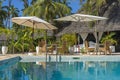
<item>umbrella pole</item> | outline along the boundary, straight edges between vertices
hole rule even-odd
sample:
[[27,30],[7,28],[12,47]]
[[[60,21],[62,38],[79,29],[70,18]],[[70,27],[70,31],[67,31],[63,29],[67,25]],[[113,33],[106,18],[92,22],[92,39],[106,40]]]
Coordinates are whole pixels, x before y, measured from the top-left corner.
[[[97,30],[97,26],[95,26],[95,30],[96,42],[96,51],[95,49],[96,54],[98,54],[99,48],[99,43]],[[96,24],[98,23],[97,21]]]
[[34,41],[34,26],[33,29],[32,34],[32,38]]
[[77,34],[78,42],[77,46],[78,50],[77,51],[77,55],[79,52],[79,45],[80,39],[79,38],[79,34]]
[[45,58],[46,64],[46,72],[45,70],[46,80],[47,80],[47,30],[45,30],[45,40],[46,48],[45,46],[46,50],[45,53],[46,57],[45,55],[46,60]]
[[45,52],[46,56],[46,63],[47,61],[47,30],[45,30],[45,38],[46,50],[46,54]]
[[34,26],[35,28],[34,24],[35,24],[33,21],[33,25],[32,34],[32,38],[34,41]]

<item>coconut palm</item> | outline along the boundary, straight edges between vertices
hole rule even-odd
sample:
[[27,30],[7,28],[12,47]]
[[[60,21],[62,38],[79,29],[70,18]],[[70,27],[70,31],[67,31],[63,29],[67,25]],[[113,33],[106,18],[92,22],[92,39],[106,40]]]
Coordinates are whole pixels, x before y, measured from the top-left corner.
[[10,11],[11,17],[15,17],[19,16],[19,9],[14,7],[12,4],[10,7]]
[[14,17],[19,16],[19,12],[18,8],[16,8],[12,5],[10,6],[5,6],[3,7],[6,12],[7,16],[6,21],[6,26],[9,26],[10,28],[9,22],[10,24],[9,20],[12,18],[10,17]]
[[0,3],[0,27],[4,27],[4,21],[7,17],[7,13],[6,15],[7,12],[3,9],[2,2],[5,0],[1,0]]
[[23,1],[24,7],[25,8],[27,8],[29,5],[29,0],[21,0],[22,3]]
[[32,0],[31,3],[32,4],[33,4],[38,0]]
[[6,12],[5,10],[0,9],[0,27],[4,27],[4,21],[6,18],[7,17]]
[[59,2],[56,0],[57,1],[49,0],[50,1],[46,0],[37,0],[35,3],[26,9],[25,9],[24,13],[25,15],[29,15],[34,16],[32,15],[40,17],[47,20],[48,21],[57,17],[59,17],[70,13],[70,8],[61,2]]
[[[101,6],[105,5],[107,2],[107,0],[87,0],[85,4],[84,4],[80,10],[81,11],[82,11],[87,14],[97,15],[101,15],[99,14],[101,7]],[[80,0],[82,2],[85,0]]]

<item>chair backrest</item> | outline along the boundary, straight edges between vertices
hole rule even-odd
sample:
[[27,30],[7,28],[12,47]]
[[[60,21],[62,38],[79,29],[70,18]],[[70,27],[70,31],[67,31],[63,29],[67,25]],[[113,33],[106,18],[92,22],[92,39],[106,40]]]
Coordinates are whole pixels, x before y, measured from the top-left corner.
[[85,48],[88,49],[89,45],[87,40],[85,40]]
[[89,41],[89,45],[88,43],[89,47],[95,48],[96,47],[95,44],[97,44],[92,41]]
[[42,40],[40,44],[41,48],[42,53],[43,52],[46,52],[46,44],[44,40]]
[[105,41],[104,46],[105,49],[108,50],[109,50],[109,47],[111,43],[109,41]]
[[62,42],[64,43],[58,48],[58,52],[60,52],[62,54],[66,54],[68,52],[68,48],[67,47],[66,42]]

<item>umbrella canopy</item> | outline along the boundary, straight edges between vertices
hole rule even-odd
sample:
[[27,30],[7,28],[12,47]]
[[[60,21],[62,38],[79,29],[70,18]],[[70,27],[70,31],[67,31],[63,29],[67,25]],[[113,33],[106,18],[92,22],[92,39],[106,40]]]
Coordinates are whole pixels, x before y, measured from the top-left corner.
[[12,22],[16,23],[20,25],[31,27],[37,29],[44,29],[49,30],[58,29],[56,27],[45,21],[41,19],[34,16],[29,16],[27,17],[16,17],[12,18]]
[[100,20],[104,20],[109,18],[96,16],[91,15],[79,14],[74,14],[69,16],[68,16],[56,19],[54,20],[61,21],[72,21],[72,22],[69,26],[65,27],[62,31],[57,34],[57,36],[60,36],[66,33],[79,33],[84,32],[91,33],[95,32],[99,30],[100,31],[101,30],[102,32],[103,27],[101,28],[96,28],[96,26],[92,27],[88,27],[88,23],[84,23],[86,22]]
[[54,20],[63,21],[78,21],[82,22],[86,21],[90,21],[103,20],[108,18],[96,16],[91,15],[79,14],[74,14],[72,15],[71,15],[64,17],[56,19]]

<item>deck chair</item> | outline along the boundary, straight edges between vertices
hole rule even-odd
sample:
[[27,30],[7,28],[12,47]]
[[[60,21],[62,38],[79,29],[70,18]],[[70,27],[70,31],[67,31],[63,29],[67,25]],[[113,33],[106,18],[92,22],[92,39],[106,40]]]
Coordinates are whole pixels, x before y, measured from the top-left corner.
[[[41,47],[40,51],[42,52],[40,53],[45,53],[46,51],[46,46],[45,41],[41,41],[41,46],[39,47]],[[53,45],[52,45],[48,47],[47,48],[47,52],[51,54],[52,54],[54,49]]]
[[109,49],[110,43],[111,42],[106,41],[105,43],[100,45],[99,47],[99,51],[102,52],[104,52],[105,56],[108,52],[108,54],[111,54],[110,47]]
[[46,44],[44,44],[41,48],[41,52],[46,52]]
[[94,46],[91,47],[86,39],[85,44],[85,48],[87,52],[88,53],[96,51],[95,50],[95,46],[93,47]]
[[44,40],[41,40],[39,43],[40,48],[40,52],[43,53],[47,52],[46,51],[46,44]]
[[51,53],[52,54],[55,49],[56,51],[56,45],[52,44],[51,46],[47,47],[47,52]]
[[58,53],[64,55],[68,54],[68,49],[65,42],[62,44],[62,45],[57,47]]

